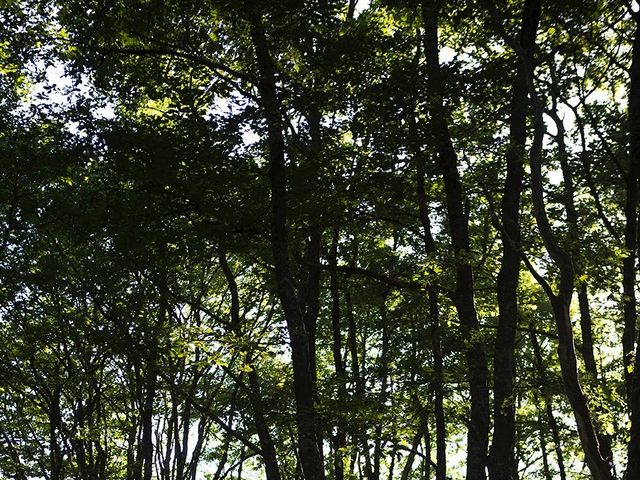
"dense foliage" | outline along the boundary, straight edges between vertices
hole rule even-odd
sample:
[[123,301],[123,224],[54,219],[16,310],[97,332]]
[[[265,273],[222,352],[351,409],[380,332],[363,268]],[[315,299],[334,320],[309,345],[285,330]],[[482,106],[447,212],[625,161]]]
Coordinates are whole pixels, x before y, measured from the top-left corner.
[[278,1],[260,0],[2,0],[0,10],[0,478],[169,480],[222,479],[383,480],[640,478],[640,348],[637,313],[640,156],[640,16],[637,2],[592,0],[421,0]]

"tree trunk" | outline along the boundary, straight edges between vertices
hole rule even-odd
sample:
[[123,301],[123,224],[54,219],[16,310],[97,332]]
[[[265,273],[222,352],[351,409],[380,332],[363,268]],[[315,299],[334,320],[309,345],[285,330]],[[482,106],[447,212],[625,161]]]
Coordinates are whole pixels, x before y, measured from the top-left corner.
[[[380,366],[380,392],[378,398],[378,412],[383,419],[386,408],[387,393],[389,371],[388,367],[389,353],[389,338],[390,334],[386,312],[386,299],[387,293],[385,292],[382,296],[380,315],[382,339],[380,347],[380,354],[379,358]],[[383,426],[383,422],[379,420],[376,424],[374,431],[374,450],[372,480],[380,480],[381,466],[381,462],[385,443],[382,437]]]
[[[557,134],[556,138],[564,185],[563,200],[567,218],[570,247],[569,250],[574,260],[575,275],[579,278],[584,272],[583,261],[581,257],[580,240],[582,236],[578,215],[574,202],[576,193],[574,185],[573,172],[569,162],[568,154],[565,142],[565,130],[563,122],[554,107],[550,114],[557,128]],[[582,343],[581,353],[585,364],[585,368],[595,382],[598,376],[593,347],[592,325],[586,284],[582,281],[579,287],[578,294]]]
[[254,0],[247,0],[245,4],[256,58],[259,77],[257,84],[261,106],[267,123],[269,172],[272,217],[271,230],[271,242],[277,291],[284,311],[291,346],[299,453],[301,466],[306,480],[324,480],[325,476],[321,453],[318,447],[317,422],[313,397],[314,393],[312,365],[308,330],[290,269],[288,228],[287,221],[287,186],[284,137],[282,127],[281,109],[276,91],[275,66],[270,54],[264,28]]
[[[434,394],[434,413],[436,428],[436,480],[446,480],[446,428],[444,408],[443,377],[443,356],[441,342],[439,304],[437,289],[430,284],[427,288],[427,296],[431,333],[431,346],[433,357],[433,377],[431,384]],[[431,225],[425,187],[425,171],[423,161],[419,155],[415,157],[416,168],[416,188],[420,219],[423,230],[425,253],[430,255],[435,253],[435,245],[431,230]]]
[[[523,187],[524,168],[523,164],[527,135],[527,94],[526,73],[520,62],[512,86],[509,143],[506,159],[507,169],[502,202],[501,222],[503,227],[501,235],[503,253],[497,280],[497,296],[499,312],[494,358],[494,402],[493,406],[494,420],[494,432],[489,458],[489,473],[491,480],[512,480],[517,469],[515,454],[515,405],[513,399],[513,384],[515,373],[514,352],[518,319],[518,289],[520,265],[520,200]],[[535,43],[540,14],[539,0],[526,0],[522,14],[519,44],[528,55],[532,55]]]
[[[543,463],[543,474],[545,480],[553,480],[550,469],[547,449],[546,442],[545,431],[543,427],[542,415],[540,412],[538,415],[538,421],[539,425],[538,432],[540,447],[541,454]],[[534,400],[538,405],[539,401],[538,394],[534,392]]]
[[559,428],[554,415],[550,397],[545,390],[547,383],[547,377],[541,350],[540,346],[535,333],[531,331],[530,338],[534,353],[534,366],[536,370],[538,383],[542,391],[542,395],[548,424],[551,431],[553,441],[556,454],[560,477],[561,480],[566,480],[566,476],[564,464],[564,458],[560,438]]
[[585,396],[581,386],[578,372],[575,345],[569,309],[573,292],[573,286],[575,274],[571,256],[558,244],[546,213],[542,177],[542,150],[545,131],[543,116],[544,107],[534,85],[534,63],[519,47],[515,47],[527,74],[527,84],[533,107],[534,136],[529,156],[531,167],[531,185],[533,212],[539,232],[547,252],[559,270],[560,277],[557,295],[552,288],[539,274],[535,277],[544,289],[551,302],[558,335],[558,356],[565,390],[575,418],[585,458],[594,480],[609,480],[613,478],[609,461],[602,455],[598,434]]
[[[268,427],[265,415],[263,402],[261,398],[259,377],[248,352],[245,358],[245,362],[250,369],[248,373],[249,381],[249,401],[253,410],[254,416],[254,423],[256,430],[264,463],[266,480],[280,480],[280,472],[274,442]],[[225,252],[221,249],[219,255],[219,261],[227,282],[231,296],[231,328],[232,332],[236,337],[241,338],[243,334],[241,322],[238,289],[235,277],[228,263]]]
[[[625,236],[629,242],[629,257],[625,258],[623,266],[624,277],[623,281],[625,300],[625,329],[624,333],[626,338],[625,357],[630,354],[629,347],[633,350],[632,341],[636,342],[635,360],[633,366],[632,375],[627,386],[630,390],[629,394],[631,427],[628,448],[628,462],[625,474],[625,480],[640,478],[640,342],[637,342],[637,316],[635,299],[636,255],[637,218],[638,194],[638,178],[640,174],[640,14],[634,12],[636,27],[632,53],[632,63],[630,71],[629,114],[629,126],[630,160],[628,193],[626,209],[627,229]],[[627,234],[633,234],[633,244]],[[630,221],[633,225],[629,226]]]
[[142,432],[141,447],[142,468],[143,480],[151,480],[153,473],[153,468],[154,464],[153,459],[154,446],[153,441],[153,421],[154,405],[157,383],[157,352],[158,348],[157,333],[152,331],[153,339],[149,347],[150,349],[146,366],[145,379],[145,396],[141,413]]
[[[321,269],[320,262],[322,231],[317,223],[313,223],[309,229],[309,238],[305,260],[305,264],[308,265],[307,276],[303,293],[300,299],[303,301],[303,319],[304,327],[307,333],[307,340],[309,355],[309,368],[310,372],[314,404],[317,400],[317,390],[316,339],[317,322],[320,306],[319,298]],[[318,446],[318,451],[323,463],[323,420],[317,415],[315,415],[316,425],[316,439]]]
[[62,480],[63,459],[63,455],[60,447],[62,442],[62,428],[62,415],[60,406],[61,392],[61,388],[56,387],[51,394],[48,402],[49,412],[49,445],[50,467],[50,480]]
[[[358,355],[357,327],[353,311],[353,307],[351,295],[349,288],[345,288],[345,299],[348,324],[348,337],[349,349],[351,360],[351,371],[353,379],[354,389],[354,396],[357,402],[363,401],[365,388],[364,369],[364,365],[361,367]],[[354,437],[354,443],[358,446],[365,461],[365,473],[368,480],[372,475],[372,466],[366,429],[356,423],[352,436]]]
[[406,462],[401,474],[401,480],[409,480],[410,475],[413,469],[413,465],[415,461],[416,454],[425,433],[425,426],[421,420],[412,442],[409,453],[407,456]]
[[464,341],[470,388],[471,404],[470,421],[467,438],[467,480],[484,480],[486,476],[487,453],[489,426],[489,404],[487,363],[484,346],[479,336],[479,325],[475,308],[473,271],[470,262],[470,245],[467,219],[463,207],[464,203],[461,180],[457,167],[457,158],[450,135],[443,101],[444,85],[438,57],[438,13],[440,1],[435,0],[424,0],[423,5],[423,20],[425,31],[424,47],[428,74],[427,85],[429,93],[428,106],[431,119],[430,125],[438,151],[438,158],[445,186],[447,214],[451,239],[456,259],[456,287],[454,295],[454,302],[461,324]]
[[[346,400],[346,372],[342,357],[342,338],[340,322],[340,293],[338,281],[337,262],[337,255],[339,236],[339,229],[334,227],[330,258],[330,262],[333,267],[330,274],[331,306],[332,330],[332,349],[337,386],[338,400],[342,406]],[[343,419],[338,416],[334,445],[334,476],[335,480],[344,480],[344,462],[343,457],[346,440],[344,429],[341,424]]]

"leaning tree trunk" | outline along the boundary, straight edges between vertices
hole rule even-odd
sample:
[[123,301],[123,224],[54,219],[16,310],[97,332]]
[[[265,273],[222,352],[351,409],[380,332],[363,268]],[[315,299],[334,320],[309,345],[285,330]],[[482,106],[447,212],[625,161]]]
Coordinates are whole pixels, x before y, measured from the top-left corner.
[[586,462],[595,480],[609,480],[613,479],[610,463],[602,454],[599,438],[586,397],[581,387],[577,364],[576,352],[570,313],[570,305],[573,293],[574,271],[572,258],[558,243],[547,216],[545,208],[542,175],[542,149],[545,130],[543,116],[543,105],[534,87],[534,62],[527,58],[520,49],[515,47],[527,72],[527,82],[530,96],[533,104],[534,130],[534,137],[529,157],[531,166],[531,187],[534,216],[546,250],[559,271],[560,277],[557,295],[541,275],[536,275],[536,279],[540,282],[550,300],[558,336],[558,355],[564,387],[575,418]]
[[534,134],[529,156],[531,172],[531,188],[533,212],[539,232],[546,250],[559,272],[558,294],[545,279],[529,265],[532,273],[549,298],[558,335],[558,357],[565,391],[575,418],[586,462],[595,480],[609,480],[613,478],[609,461],[603,456],[596,427],[588,403],[581,386],[577,364],[576,351],[569,308],[573,294],[575,273],[571,255],[559,245],[546,213],[544,195],[542,171],[542,158],[545,127],[543,116],[544,108],[542,100],[538,96],[534,81],[535,62],[519,44],[511,39],[505,32],[494,3],[487,3],[497,28],[502,37],[517,54],[525,72],[528,92],[533,108],[533,120]]
[[[557,95],[554,77],[553,93],[554,97],[554,106],[549,113],[557,129],[556,141],[558,148],[558,155],[560,162],[564,187],[562,196],[567,220],[569,237],[571,241],[569,250],[574,260],[574,267],[578,278],[584,274],[584,262],[580,245],[582,234],[580,226],[578,213],[574,204],[576,194],[573,176],[573,170],[569,162],[569,156],[565,140],[566,133],[563,122],[558,113],[555,99]],[[598,377],[598,372],[594,354],[592,324],[587,288],[585,282],[581,282],[579,286],[578,295],[580,315],[580,324],[582,340],[582,346],[580,350],[583,358],[586,370],[595,381]]]
[[[580,277],[584,272],[584,262],[579,244],[582,234],[579,224],[579,219],[574,200],[576,194],[573,179],[573,173],[570,165],[565,140],[565,128],[555,108],[549,113],[557,127],[558,156],[560,160],[564,186],[563,199],[567,219],[569,236],[572,242],[569,247],[575,271],[574,276]],[[592,324],[587,288],[585,282],[580,282],[577,293],[578,297],[580,316],[580,325],[582,340],[582,346],[580,350],[584,361],[586,371],[589,377],[587,381],[595,382],[599,380],[598,371],[594,356]],[[612,459],[612,454],[610,438],[599,432],[599,439],[602,455],[607,459]],[[598,427],[597,419],[594,419]]]

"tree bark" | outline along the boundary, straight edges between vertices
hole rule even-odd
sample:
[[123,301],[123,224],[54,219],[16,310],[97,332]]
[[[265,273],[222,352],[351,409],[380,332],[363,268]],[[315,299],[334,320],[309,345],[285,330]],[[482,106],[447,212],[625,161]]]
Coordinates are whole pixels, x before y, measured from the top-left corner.
[[[346,373],[342,355],[342,338],[340,320],[340,293],[337,269],[333,268],[330,273],[331,308],[332,328],[332,350],[337,386],[338,400],[342,405],[346,400]],[[345,432],[341,424],[343,420],[339,417],[336,427],[334,446],[334,474],[335,480],[344,480],[344,462],[343,457],[346,440]],[[330,257],[330,261],[333,266],[337,266],[337,258],[339,235],[339,231],[337,227],[333,230],[333,236]]]
[[[348,323],[348,337],[349,351],[351,359],[351,371],[354,387],[354,398],[358,403],[364,400],[365,385],[364,370],[364,361],[362,367],[358,354],[358,332],[354,314],[351,294],[349,288],[345,288],[345,295],[346,311]],[[355,425],[353,435],[356,446],[360,447],[361,454],[364,458],[365,462],[365,472],[367,479],[370,479],[372,474],[372,466],[366,429],[359,425]]]
[[[560,278],[557,295],[545,279],[536,272],[535,277],[549,297],[558,334],[558,355],[564,387],[575,418],[581,443],[587,464],[595,480],[609,480],[613,478],[609,461],[602,453],[597,430],[581,385],[578,371],[575,345],[570,314],[570,305],[573,292],[575,274],[572,257],[558,243],[546,213],[542,175],[542,156],[545,127],[543,118],[544,106],[538,95],[534,82],[534,61],[516,43],[512,42],[502,30],[503,35],[518,55],[526,73],[528,91],[533,107],[533,116],[534,134],[529,156],[531,168],[531,187],[533,212],[539,232],[547,252],[558,269]],[[494,7],[492,13],[497,14]]]
[[416,454],[426,430],[426,427],[421,420],[415,434],[404,466],[402,471],[400,480],[409,480],[411,473],[413,469],[413,465],[415,461]]
[[[261,398],[259,378],[254,365],[248,353],[245,358],[245,362],[250,369],[248,373],[249,383],[249,401],[253,410],[254,416],[254,422],[264,462],[266,480],[281,480],[280,472],[274,442],[267,423],[263,403]],[[233,334],[240,338],[243,336],[240,314],[239,297],[237,283],[234,275],[228,263],[225,252],[221,249],[219,255],[219,261],[227,282],[231,296],[231,329]]]
[[269,176],[271,191],[271,242],[277,291],[284,313],[291,345],[298,438],[298,447],[301,466],[306,480],[324,480],[325,476],[321,452],[318,447],[317,422],[313,397],[314,393],[312,365],[309,336],[303,310],[295,288],[290,266],[289,238],[287,220],[287,181],[285,157],[285,146],[280,104],[276,91],[275,66],[270,53],[263,25],[255,0],[246,0],[246,4],[251,36],[257,63],[258,77],[257,87],[260,97],[261,107],[267,123]]
[[[569,162],[569,157],[565,141],[566,134],[564,124],[557,111],[557,100],[558,96],[555,76],[552,71],[553,84],[552,88],[553,106],[549,114],[557,128],[556,142],[558,146],[558,155],[560,162],[564,187],[562,196],[566,214],[569,236],[568,251],[572,259],[575,272],[573,276],[578,278],[579,284],[577,293],[578,297],[580,316],[580,324],[582,343],[580,350],[588,376],[587,380],[595,385],[599,382],[599,376],[594,354],[592,324],[587,287],[586,283],[580,278],[584,272],[584,263],[580,241],[582,237],[578,214],[574,201],[576,195],[573,176],[573,170]],[[605,459],[612,459],[611,439],[606,435],[599,432],[600,426],[594,417],[601,452]]]
[[428,107],[431,118],[430,126],[437,147],[439,164],[445,185],[447,214],[451,239],[456,261],[456,288],[454,294],[454,301],[462,329],[462,335],[466,345],[465,349],[471,400],[470,421],[467,438],[467,480],[482,480],[486,478],[487,453],[489,426],[489,409],[488,376],[485,349],[481,340],[474,298],[474,277],[470,259],[470,244],[467,218],[464,213],[464,203],[461,180],[457,167],[457,156],[454,149],[447,122],[444,104],[444,84],[439,60],[438,27],[439,0],[423,0],[423,22],[425,30],[424,46],[427,70],[427,87],[429,91]]
[[547,422],[551,431],[553,441],[556,454],[560,478],[562,480],[566,480],[566,475],[564,463],[564,458],[561,445],[559,428],[553,412],[553,408],[550,397],[545,390],[548,381],[543,360],[541,349],[535,333],[531,331],[530,338],[534,353],[534,366],[536,370],[538,383],[541,388]]
[[[436,467],[435,472],[436,480],[446,480],[446,426],[444,408],[443,373],[443,357],[441,341],[441,331],[438,294],[436,289],[431,283],[427,288],[427,296],[431,334],[431,343],[433,359],[433,377],[431,384],[434,394],[434,413],[436,428]],[[416,189],[420,219],[423,230],[425,253],[430,255],[435,253],[435,245],[432,233],[425,187],[425,172],[423,160],[419,155],[415,157],[416,168]]]
[[61,396],[62,391],[60,387],[56,387],[50,395],[48,401],[49,413],[48,411],[49,421],[49,446],[50,468],[50,480],[61,480],[63,467],[63,454],[60,447],[62,440],[62,431],[61,427],[62,423],[62,416],[60,404]]
[[141,413],[142,433],[141,443],[142,477],[143,480],[151,480],[153,473],[153,468],[154,464],[153,457],[154,450],[153,435],[153,423],[154,405],[157,387],[158,359],[158,343],[159,327],[162,325],[166,311],[165,301],[161,297],[161,305],[160,319],[156,328],[152,328],[146,364],[146,369],[144,381],[145,385],[144,401],[142,405]]
[[[507,169],[501,208],[502,231],[501,236],[503,253],[497,280],[497,296],[499,312],[494,358],[494,401],[493,405],[494,425],[493,439],[489,457],[489,475],[492,480],[509,480],[517,478],[517,466],[515,458],[515,405],[513,401],[513,386],[515,373],[514,352],[518,319],[518,289],[520,266],[520,201],[523,188],[524,168],[523,164],[527,135],[527,118],[528,114],[526,72],[519,61],[512,87],[511,109],[509,129],[509,145],[506,157],[506,165]],[[540,15],[540,0],[526,0],[523,8],[519,44],[526,54],[532,56],[535,45],[536,36]]]
[[[540,412],[538,415],[538,424],[539,422],[538,434],[543,465],[543,474],[545,480],[553,480],[550,469],[547,449],[545,432],[543,426],[542,415]],[[534,400],[538,405],[539,401],[538,394],[534,392]]]
[[[609,462],[602,454],[595,425],[585,396],[580,383],[570,312],[570,305],[573,292],[574,272],[571,256],[559,246],[551,229],[545,210],[543,193],[541,157],[544,132],[541,101],[534,97],[535,110],[534,119],[535,128],[534,141],[530,155],[533,208],[537,225],[547,251],[560,271],[559,291],[556,295],[548,284],[543,284],[551,303],[558,336],[558,355],[564,387],[575,417],[582,446],[585,453],[585,459],[595,480],[608,480],[613,479]],[[529,68],[530,78],[533,79],[533,68]]]
[[[567,218],[569,238],[569,251],[572,258],[576,276],[579,280],[578,297],[580,316],[580,324],[582,343],[580,350],[590,382],[598,383],[599,379],[598,372],[594,354],[592,324],[586,283],[580,279],[584,269],[580,241],[582,234],[580,227],[578,214],[574,203],[574,199],[576,195],[572,171],[565,142],[565,130],[564,125],[555,108],[549,113],[557,127],[557,136],[558,152],[564,184],[563,201]],[[602,455],[607,459],[612,459],[612,451],[609,436],[598,433],[598,438],[601,448]],[[556,102],[554,93],[554,107]]]
[[[575,275],[579,278],[584,272],[583,261],[581,257],[580,240],[582,234],[579,223],[579,219],[574,200],[576,194],[573,177],[573,171],[569,162],[565,139],[566,134],[563,122],[554,107],[549,113],[557,128],[556,138],[564,185],[563,200],[567,218],[569,238],[569,250],[574,260]],[[592,324],[587,290],[585,282],[581,281],[578,292],[582,346],[580,350],[585,364],[586,369],[594,380],[598,379],[598,374],[593,347]]]
[[[389,357],[389,347],[390,335],[386,307],[386,302],[387,292],[384,292],[381,299],[380,316],[382,335],[379,360],[380,364],[380,372],[379,376],[380,388],[380,392],[378,396],[378,412],[383,419],[384,415],[388,393],[387,391],[388,387],[389,371],[388,365]],[[381,462],[385,443],[382,437],[383,425],[383,421],[377,421],[374,431],[374,447],[373,468],[371,480],[380,480],[381,468]]]
[[625,317],[625,325],[623,345],[626,360],[625,367],[629,367],[630,360],[628,356],[633,349],[633,341],[636,349],[631,378],[628,379],[630,416],[631,424],[628,448],[628,462],[625,474],[625,480],[640,478],[640,344],[637,340],[637,317],[635,293],[636,274],[635,270],[637,251],[638,179],[640,175],[640,14],[634,12],[635,24],[635,34],[632,51],[632,62],[630,72],[629,111],[629,165],[627,201],[625,212],[627,223],[625,234],[629,256],[623,262],[623,283],[625,299],[624,313]]

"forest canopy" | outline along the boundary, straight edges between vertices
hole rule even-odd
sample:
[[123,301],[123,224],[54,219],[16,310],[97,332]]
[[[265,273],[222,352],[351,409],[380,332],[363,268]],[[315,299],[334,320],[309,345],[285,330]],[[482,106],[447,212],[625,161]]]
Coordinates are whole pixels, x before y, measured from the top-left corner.
[[0,0],[0,479],[161,480],[391,480],[640,479],[640,350],[638,316],[640,140],[640,6],[633,0],[539,0]]

